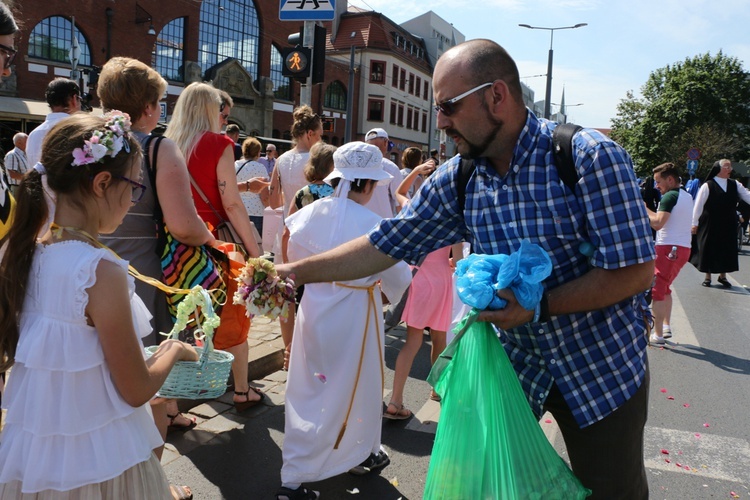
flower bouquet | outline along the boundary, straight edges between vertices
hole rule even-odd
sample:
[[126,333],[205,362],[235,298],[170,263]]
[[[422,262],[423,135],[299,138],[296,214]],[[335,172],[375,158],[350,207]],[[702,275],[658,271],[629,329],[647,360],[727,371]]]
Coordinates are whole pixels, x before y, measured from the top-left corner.
[[289,304],[294,300],[294,286],[290,280],[280,278],[271,262],[261,258],[250,258],[242,269],[237,281],[239,286],[233,297],[233,304],[244,304],[247,316],[251,318],[257,315],[261,315],[273,320],[280,316],[287,319]]

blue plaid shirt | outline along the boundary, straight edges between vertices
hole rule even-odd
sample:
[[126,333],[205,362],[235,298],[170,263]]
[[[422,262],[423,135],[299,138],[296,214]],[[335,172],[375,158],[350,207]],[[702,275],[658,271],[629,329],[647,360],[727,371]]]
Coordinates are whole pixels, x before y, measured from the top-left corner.
[[[510,254],[526,238],[547,250],[553,262],[553,272],[545,282],[546,289],[553,289],[584,274],[593,267],[614,269],[654,260],[651,231],[630,158],[620,146],[594,130],[583,129],[573,139],[575,163],[580,178],[573,193],[560,179],[553,162],[551,134],[556,124],[538,118],[528,110],[526,123],[515,148],[509,171],[502,177],[483,159],[479,159],[466,188],[465,218],[457,199],[456,178],[461,158],[454,158],[437,170],[420,189],[410,204],[394,219],[385,219],[367,235],[373,245],[392,257],[416,263],[421,255],[449,244],[463,240],[470,241],[473,251],[480,254]],[[534,412],[541,417],[544,402],[553,383],[557,383],[580,427],[595,423],[617,409],[637,391],[645,375],[647,342],[645,337],[640,298],[634,297],[601,310],[553,317],[550,322],[529,324],[499,333]],[[596,249],[590,258],[578,251],[581,242],[589,242]]]

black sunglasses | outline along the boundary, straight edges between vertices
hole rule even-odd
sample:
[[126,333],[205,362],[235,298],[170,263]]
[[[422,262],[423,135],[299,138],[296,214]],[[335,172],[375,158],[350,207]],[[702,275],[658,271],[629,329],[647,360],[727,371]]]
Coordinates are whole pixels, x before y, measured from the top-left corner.
[[10,68],[14,60],[17,53],[17,50],[2,44],[0,44],[0,51],[4,52],[6,57],[4,65],[4,69]]
[[443,113],[446,116],[450,116],[455,113],[457,103],[461,100],[477,91],[489,86],[493,85],[494,82],[488,82],[477,86],[453,98],[444,101],[440,103],[436,103],[434,107],[435,111]]

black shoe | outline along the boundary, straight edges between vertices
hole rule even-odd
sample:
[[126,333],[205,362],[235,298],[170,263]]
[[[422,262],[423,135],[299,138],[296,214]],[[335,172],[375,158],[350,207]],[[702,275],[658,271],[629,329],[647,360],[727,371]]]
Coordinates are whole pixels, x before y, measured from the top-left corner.
[[725,278],[720,277],[716,280],[725,288],[731,288],[732,286],[730,282]]
[[302,485],[301,485],[295,490],[285,487],[281,487],[276,493],[276,500],[314,500],[318,499],[320,495],[318,491],[311,490],[306,488]]
[[348,471],[350,474],[359,475],[364,475],[381,469],[390,464],[390,459],[386,453],[382,449],[376,454],[371,454],[364,462]]
[[702,286],[707,287],[711,287],[711,280],[709,279],[702,281]]

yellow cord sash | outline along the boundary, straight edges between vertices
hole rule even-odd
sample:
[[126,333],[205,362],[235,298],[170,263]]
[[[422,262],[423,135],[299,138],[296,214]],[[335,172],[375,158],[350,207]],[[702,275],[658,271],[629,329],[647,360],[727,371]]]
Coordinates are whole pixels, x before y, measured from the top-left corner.
[[334,445],[334,449],[338,449],[340,443],[344,436],[356,393],[361,373],[368,333],[371,313],[374,315],[377,337],[376,343],[378,347],[379,355],[381,378],[381,394],[384,386],[383,353],[380,338],[380,333],[378,317],[376,311],[376,305],[374,291],[376,284],[368,286],[358,286],[348,285],[341,283],[334,283],[338,286],[349,289],[358,290],[366,290],[368,293],[368,306],[364,331],[355,381],[344,421]]

